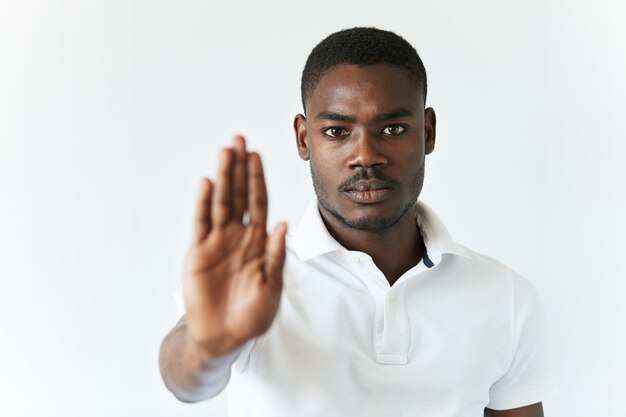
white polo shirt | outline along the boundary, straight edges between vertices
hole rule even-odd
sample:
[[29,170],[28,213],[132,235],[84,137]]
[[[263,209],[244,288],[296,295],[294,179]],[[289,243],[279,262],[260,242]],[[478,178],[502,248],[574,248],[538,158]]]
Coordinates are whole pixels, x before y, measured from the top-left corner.
[[[277,315],[268,332],[251,341],[225,361],[220,377],[218,368],[214,377],[216,394],[227,384],[228,408],[230,417],[359,416],[482,417],[485,407],[497,410],[515,408],[540,402],[558,391],[552,371],[546,321],[537,292],[527,280],[493,259],[457,244],[431,209],[421,202],[417,203],[417,221],[427,249],[422,261],[402,275],[392,287],[367,253],[347,250],[331,237],[324,225],[317,206],[317,200],[312,200],[295,233],[288,237],[283,292]],[[180,316],[185,310],[179,295]],[[233,361],[229,383],[227,368]]]

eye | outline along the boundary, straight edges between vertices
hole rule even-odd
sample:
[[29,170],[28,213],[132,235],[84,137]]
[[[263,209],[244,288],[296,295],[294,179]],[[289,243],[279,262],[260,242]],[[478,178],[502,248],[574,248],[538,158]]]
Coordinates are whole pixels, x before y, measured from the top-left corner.
[[344,128],[338,127],[330,127],[324,129],[323,132],[325,135],[336,138],[343,136],[347,136],[349,134]]
[[384,128],[381,133],[385,135],[396,136],[401,134],[405,132],[406,128],[402,125],[394,124],[395,125],[390,125]]

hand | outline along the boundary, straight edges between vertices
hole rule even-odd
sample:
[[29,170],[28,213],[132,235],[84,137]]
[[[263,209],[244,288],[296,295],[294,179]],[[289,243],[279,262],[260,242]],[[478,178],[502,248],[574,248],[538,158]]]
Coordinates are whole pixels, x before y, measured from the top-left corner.
[[[261,159],[257,153],[246,151],[244,138],[237,135],[234,139],[234,147],[221,150],[216,186],[208,179],[203,179],[198,204],[193,242],[185,262],[184,283],[184,298],[187,311],[185,319],[190,337],[208,361],[232,351],[246,342],[268,330],[277,312],[282,288],[282,272],[285,256],[285,236],[287,228],[285,223],[278,224],[269,238],[266,231],[267,209],[267,196]],[[245,212],[249,215],[249,222],[244,221]]]

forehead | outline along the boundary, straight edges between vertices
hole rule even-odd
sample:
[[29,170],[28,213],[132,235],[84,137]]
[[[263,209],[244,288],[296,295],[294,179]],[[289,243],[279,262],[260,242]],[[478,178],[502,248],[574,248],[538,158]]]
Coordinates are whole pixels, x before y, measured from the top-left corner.
[[361,111],[383,112],[403,108],[416,112],[424,108],[421,89],[416,81],[405,72],[398,68],[385,64],[378,64],[367,66],[361,66],[346,64],[342,64],[324,73],[311,93],[307,102],[307,112],[334,111],[342,113],[355,114]]

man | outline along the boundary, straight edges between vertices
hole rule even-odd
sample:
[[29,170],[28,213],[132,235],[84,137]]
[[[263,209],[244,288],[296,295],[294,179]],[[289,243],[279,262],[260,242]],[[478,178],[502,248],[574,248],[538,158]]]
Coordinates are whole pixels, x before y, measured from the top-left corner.
[[267,200],[260,156],[246,150],[244,139],[236,136],[233,147],[222,151],[216,183],[203,179],[198,205],[194,239],[185,264],[183,292],[185,315],[163,341],[160,359],[161,372],[168,388],[182,401],[194,402],[215,396],[228,385],[230,416],[304,416],[543,417],[541,401],[557,389],[550,370],[545,320],[536,291],[529,282],[500,263],[455,243],[433,211],[418,199],[423,183],[425,156],[434,150],[436,126],[435,110],[425,107],[427,86],[424,66],[413,47],[396,34],[372,28],[356,28],[333,33],[312,50],[302,75],[303,114],[296,115],[294,125],[299,156],[309,162],[316,196],[293,235],[286,237],[286,224],[278,224],[271,235],[266,234]]

